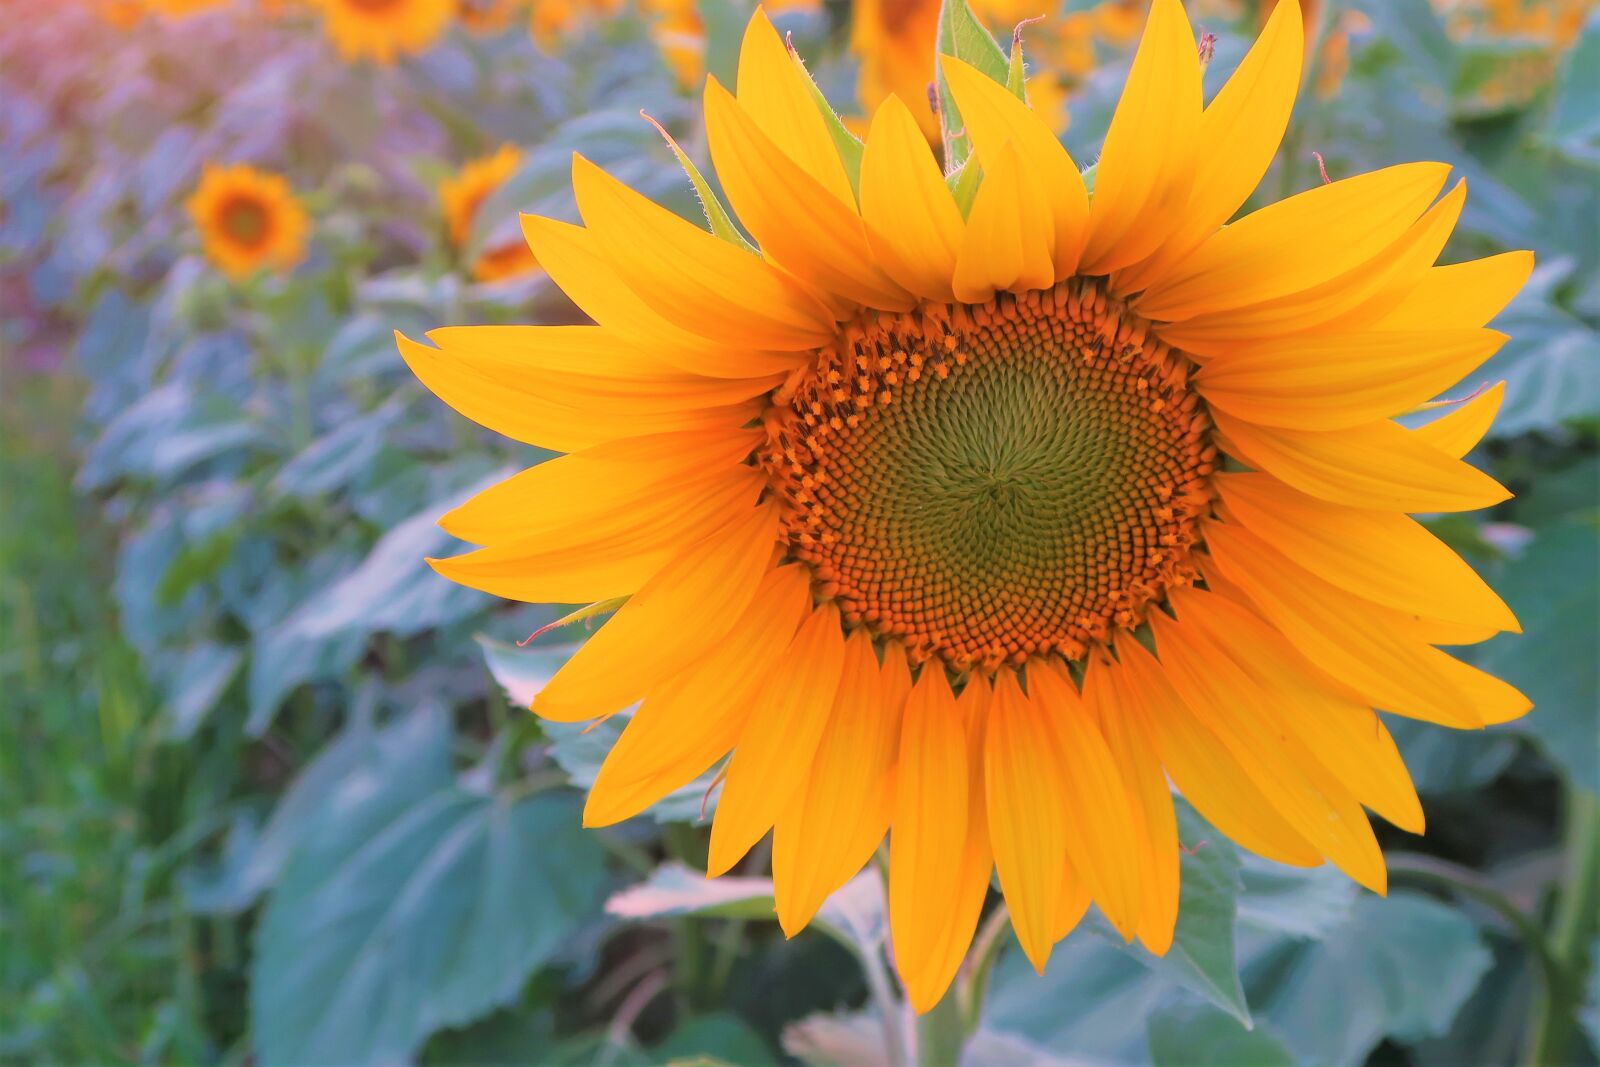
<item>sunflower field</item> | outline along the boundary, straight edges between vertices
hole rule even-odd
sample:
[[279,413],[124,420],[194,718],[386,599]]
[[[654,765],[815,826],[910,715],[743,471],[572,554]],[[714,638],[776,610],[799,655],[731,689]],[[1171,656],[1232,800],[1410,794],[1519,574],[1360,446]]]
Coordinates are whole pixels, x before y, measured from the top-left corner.
[[0,1064],[1179,1067],[1600,1065],[1600,6],[1592,0],[487,0],[483,0],[0,0]]

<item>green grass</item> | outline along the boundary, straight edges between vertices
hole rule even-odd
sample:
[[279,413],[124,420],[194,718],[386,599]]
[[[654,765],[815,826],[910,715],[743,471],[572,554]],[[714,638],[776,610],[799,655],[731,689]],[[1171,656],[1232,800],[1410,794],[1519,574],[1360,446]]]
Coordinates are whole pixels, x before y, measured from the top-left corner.
[[78,406],[75,385],[66,377],[9,375],[0,397],[0,666],[0,1062],[58,1063],[193,1062],[207,1058],[195,981],[193,933],[170,898],[171,858],[159,845],[171,828],[149,824],[138,801],[172,774],[173,757],[159,748],[153,702],[134,653],[121,639],[110,599],[112,543],[73,491],[69,436]]

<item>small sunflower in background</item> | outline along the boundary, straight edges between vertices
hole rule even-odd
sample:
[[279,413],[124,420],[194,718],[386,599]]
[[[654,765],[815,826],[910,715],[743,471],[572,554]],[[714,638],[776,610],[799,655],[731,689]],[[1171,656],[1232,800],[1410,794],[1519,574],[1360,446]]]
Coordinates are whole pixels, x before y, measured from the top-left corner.
[[145,5],[150,12],[171,17],[179,18],[226,6],[232,0],[145,0]]
[[456,14],[456,0],[314,0],[322,13],[327,34],[342,57],[348,61],[370,60],[380,64],[391,64],[401,55],[420,53],[432,45],[445,31]]
[[286,273],[304,259],[310,226],[307,213],[284,177],[241,164],[226,166],[207,164],[197,188],[186,203],[186,209],[200,232],[203,250],[209,261],[232,278],[239,281],[264,267]]
[[94,0],[90,5],[91,10],[106,23],[116,29],[127,30],[141,22],[150,10],[148,0]]
[[526,6],[527,0],[456,0],[457,17],[464,28],[473,33],[483,35],[497,34],[509,28],[522,8]]
[[529,34],[540,48],[549,51],[557,47],[559,36],[590,20],[603,20],[617,15],[622,9],[625,0],[532,0],[529,18]]
[[448,533],[485,547],[432,565],[449,579],[517,601],[622,603],[532,701],[540,717],[582,723],[637,707],[590,789],[584,822],[599,827],[632,817],[725,758],[707,873],[726,873],[769,831],[779,923],[790,936],[889,839],[889,908],[895,963],[918,1012],[939,1002],[966,953],[996,871],[1020,945],[1038,969],[1093,900],[1123,938],[1166,952],[1179,906],[1179,846],[1171,787],[1241,846],[1289,866],[1332,864],[1382,894],[1387,870],[1367,812],[1421,833],[1423,811],[1394,741],[1373,708],[1464,730],[1519,717],[1530,707],[1522,693],[1435,647],[1476,643],[1519,623],[1468,564],[1407,514],[1478,510],[1510,495],[1462,458],[1488,430],[1502,395],[1496,386],[1419,427],[1397,422],[1478,368],[1506,338],[1484,327],[1528,278],[1529,252],[1436,266],[1465,202],[1443,163],[1407,163],[1317,186],[1234,219],[1271,164],[1291,114],[1305,54],[1299,4],[1281,3],[1226,85],[1205,103],[1195,33],[1179,0],[1155,0],[1099,156],[1092,194],[1049,125],[1002,85],[950,56],[940,62],[974,154],[953,194],[910,105],[889,94],[856,147],[761,11],[744,36],[735,94],[711,78],[703,97],[710,156],[748,243],[719,203],[707,200],[711,232],[670,213],[578,156],[572,174],[582,225],[525,216],[530,243],[553,280],[596,325],[445,328],[399,348],[417,376],[447,404],[505,436],[568,454],[513,476],[441,518]]
[[[516,172],[521,162],[521,151],[507,143],[490,155],[467,162],[456,175],[439,182],[438,193],[449,239],[456,250],[465,249],[470,239],[473,226],[484,200]],[[472,273],[477,280],[486,282],[524,275],[538,268],[538,263],[525,241],[518,239],[485,250],[472,263]]]

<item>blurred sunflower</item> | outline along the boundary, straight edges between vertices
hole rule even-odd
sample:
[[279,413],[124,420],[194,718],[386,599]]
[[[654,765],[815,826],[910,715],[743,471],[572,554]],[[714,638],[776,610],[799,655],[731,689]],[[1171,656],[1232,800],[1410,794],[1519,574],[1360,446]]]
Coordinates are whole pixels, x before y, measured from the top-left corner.
[[[852,6],[851,46],[861,59],[857,101],[870,113],[891,93],[898,94],[911,109],[928,138],[936,141],[940,135],[938,118],[931,105],[928,91],[933,79],[940,0],[860,0]],[[1032,54],[1027,89],[1030,105],[1056,129],[1063,128],[1066,117],[1063,107],[1069,88],[1095,69],[1095,39],[1104,36],[1101,25],[1107,19],[1097,10],[1070,13],[1054,23],[1054,32],[1037,33],[1028,40],[1036,49]],[[1037,18],[1039,7],[1022,0],[974,0],[970,7],[986,23],[1009,29]],[[1132,14],[1136,34],[1141,16],[1137,9]],[[1101,4],[1121,11],[1125,4]]]
[[381,64],[392,64],[399,55],[418,53],[427,49],[444,33],[455,13],[455,0],[315,0],[323,14],[326,32],[343,58],[349,61],[369,59]]
[[[473,225],[483,201],[516,172],[521,162],[521,152],[514,146],[505,144],[491,155],[467,162],[458,174],[439,183],[438,192],[450,242],[458,249],[465,248],[469,241]],[[493,281],[525,274],[537,268],[539,264],[523,240],[516,240],[488,249],[472,262],[473,275],[480,281]]]
[[172,17],[183,17],[220,7],[230,2],[230,0],[145,0],[144,6],[155,13]]
[[204,253],[214,265],[237,281],[264,267],[287,272],[304,259],[309,228],[309,217],[284,177],[241,164],[223,167],[207,163],[198,186],[185,205],[200,233]]
[[485,35],[498,33],[509,27],[521,8],[525,5],[526,0],[457,0],[457,16],[464,27],[471,32]]
[[570,31],[584,21],[613,17],[622,9],[624,0],[532,0],[529,21],[529,32],[536,44],[548,51],[557,47],[559,35]]
[[889,836],[890,918],[896,964],[918,1011],[938,1002],[964,956],[996,868],[1020,944],[1039,968],[1093,899],[1123,936],[1165,952],[1178,910],[1178,842],[1168,780],[1218,829],[1260,854],[1294,866],[1331,862],[1380,893],[1387,873],[1364,806],[1410,832],[1423,829],[1417,795],[1376,708],[1465,729],[1524,714],[1522,694],[1433,647],[1475,642],[1518,623],[1481,578],[1406,513],[1480,509],[1509,494],[1461,458],[1485,432],[1500,400],[1493,389],[1417,430],[1392,422],[1479,366],[1505,338],[1483,327],[1528,276],[1527,252],[1435,267],[1465,199],[1441,163],[1410,163],[1323,185],[1231,221],[1272,161],[1292,107],[1304,55],[1299,6],[1283,3],[1227,84],[1204,106],[1195,37],[1179,0],[1156,0],[1103,146],[1093,196],[1049,127],[1003,87],[956,59],[941,61],[983,175],[967,208],[955,199],[908,104],[890,95],[874,113],[863,150],[840,153],[837,119],[820,107],[804,68],[758,11],[743,41],[735,96],[712,78],[704,97],[710,156],[757,253],[711,200],[712,233],[669,213],[577,156],[572,173],[583,226],[526,216],[525,231],[549,274],[597,326],[445,328],[399,348],[422,382],[462,413],[510,437],[570,454],[518,474],[441,518],[444,529],[483,548],[433,565],[451,580],[519,601],[627,600],[533,700],[537,715],[577,723],[639,705],[592,786],[584,816],[591,827],[627,819],[731,753],[711,834],[709,874],[729,871],[770,828],[778,916],[792,936]]
[[116,29],[129,29],[138,24],[144,17],[148,10],[147,0],[93,0],[89,7],[104,21]]

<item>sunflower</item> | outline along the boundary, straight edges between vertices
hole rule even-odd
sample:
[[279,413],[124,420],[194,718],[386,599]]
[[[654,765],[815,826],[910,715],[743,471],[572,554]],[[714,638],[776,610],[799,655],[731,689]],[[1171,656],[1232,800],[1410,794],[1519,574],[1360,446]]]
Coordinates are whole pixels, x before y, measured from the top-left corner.
[[[438,192],[450,241],[458,250],[466,246],[483,201],[516,172],[521,163],[521,153],[514,145],[504,144],[492,155],[468,161],[458,174],[439,183]],[[515,240],[485,250],[472,263],[473,276],[482,281],[496,281],[525,274],[537,268],[538,262],[523,241]]]
[[226,5],[230,0],[147,0],[146,7],[155,13],[176,18],[182,18]]
[[315,0],[322,9],[327,33],[342,57],[349,61],[369,59],[381,64],[392,64],[400,54],[414,54],[426,50],[444,33],[456,10],[453,0]]
[[90,8],[105,22],[116,29],[127,30],[138,24],[148,12],[147,0],[94,0]]
[[1506,499],[1506,490],[1460,459],[1484,433],[1501,398],[1493,388],[1417,429],[1394,422],[1479,366],[1505,339],[1483,326],[1526,280],[1529,253],[1434,266],[1465,199],[1441,163],[1408,163],[1312,188],[1230,222],[1271,163],[1291,110],[1304,54],[1298,4],[1282,4],[1226,85],[1204,106],[1195,37],[1179,0],[1156,0],[1102,150],[1093,195],[1049,127],[1003,87],[949,56],[941,62],[982,176],[968,207],[956,200],[906,102],[886,97],[857,156],[766,18],[757,12],[743,40],[735,96],[712,78],[704,99],[710,154],[733,208],[761,249],[745,244],[714,200],[707,233],[575,156],[572,176],[583,225],[526,216],[524,230],[549,275],[597,325],[448,328],[399,346],[416,375],[447,403],[491,429],[565,454],[493,487],[440,519],[447,532],[483,548],[432,564],[448,579],[518,601],[625,601],[535,698],[532,711],[556,722],[590,721],[638,705],[591,788],[584,822],[598,827],[631,817],[728,755],[710,840],[709,875],[728,872],[770,829],[778,918],[790,936],[889,838],[889,906],[895,959],[915,1009],[938,1002],[964,956],[996,869],[1020,945],[1038,968],[1093,899],[1123,937],[1166,951],[1178,904],[1178,841],[1168,783],[1242,846],[1289,865],[1333,864],[1380,893],[1386,869],[1364,807],[1409,831],[1423,830],[1416,792],[1376,708],[1463,729],[1513,719],[1530,706],[1513,688],[1437,650],[1518,627],[1508,608],[1468,566],[1406,513],[1472,510]]
[[509,27],[525,0],[456,0],[457,16],[467,31],[482,35],[489,35],[501,32]]
[[304,258],[309,228],[309,217],[284,177],[240,164],[225,167],[207,163],[198,186],[185,205],[201,236],[203,249],[209,261],[231,277],[240,280],[262,267],[288,272]]
[[[857,96],[862,107],[871,112],[891,93],[899,95],[912,111],[928,138],[936,141],[940,134],[938,118],[931,105],[929,90],[933,80],[940,0],[859,0],[853,5],[851,46],[861,59]],[[1070,14],[1058,23],[1057,33],[1045,39],[1028,82],[1029,99],[1037,112],[1058,129],[1065,117],[1062,107],[1068,85],[1093,70],[1095,19],[1089,12]],[[976,0],[970,5],[978,17],[986,22],[1010,28],[1035,19],[1040,9],[1024,0]]]

